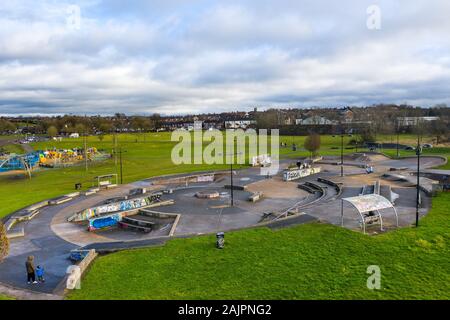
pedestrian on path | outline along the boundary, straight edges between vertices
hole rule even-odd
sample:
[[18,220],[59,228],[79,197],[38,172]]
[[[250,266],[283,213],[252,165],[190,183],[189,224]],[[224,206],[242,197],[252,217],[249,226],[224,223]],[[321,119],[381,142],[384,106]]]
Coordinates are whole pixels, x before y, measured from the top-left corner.
[[28,256],[26,263],[25,262],[27,273],[27,280],[28,284],[32,283],[35,284],[37,283],[35,273],[34,260],[34,256]]

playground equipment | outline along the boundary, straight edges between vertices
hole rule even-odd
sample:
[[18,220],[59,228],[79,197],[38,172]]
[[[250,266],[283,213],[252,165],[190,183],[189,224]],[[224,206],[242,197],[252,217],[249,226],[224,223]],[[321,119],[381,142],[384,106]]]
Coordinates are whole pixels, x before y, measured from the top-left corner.
[[[85,153],[83,149],[74,148],[74,149],[37,151],[21,155],[11,154],[0,157],[0,172],[5,172],[19,170],[25,170],[30,178],[31,176],[31,171],[39,167],[38,166],[52,168],[62,166],[73,165],[84,160]],[[96,160],[100,154],[96,148],[92,147],[92,148],[87,149],[86,156],[87,154],[87,160],[91,161]]]
[[86,154],[83,149],[75,148],[71,149],[57,150],[51,150],[41,151],[39,154],[39,165],[45,167],[55,167],[63,165],[70,165],[85,160],[85,155],[88,161],[93,161],[95,156],[99,151],[94,147],[88,148]]
[[0,172],[12,171],[15,170],[25,170],[30,179],[31,177],[31,172],[37,165],[39,161],[39,153],[35,152],[24,155],[20,155],[12,154],[7,156],[0,160]]

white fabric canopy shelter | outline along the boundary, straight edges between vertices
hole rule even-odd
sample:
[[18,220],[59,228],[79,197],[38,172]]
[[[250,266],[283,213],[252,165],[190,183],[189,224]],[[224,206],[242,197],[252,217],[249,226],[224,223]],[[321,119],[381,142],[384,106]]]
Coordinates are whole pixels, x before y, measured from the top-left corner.
[[364,213],[371,212],[376,212],[380,220],[381,226],[381,230],[383,230],[383,223],[382,216],[380,210],[392,208],[396,217],[396,224],[398,228],[398,215],[396,210],[393,204],[389,200],[382,196],[377,194],[369,194],[365,195],[345,198],[342,199],[341,208],[341,224],[343,227],[344,221],[344,214],[343,205],[344,201],[350,203],[358,212],[361,218],[363,231],[365,234],[366,226]]

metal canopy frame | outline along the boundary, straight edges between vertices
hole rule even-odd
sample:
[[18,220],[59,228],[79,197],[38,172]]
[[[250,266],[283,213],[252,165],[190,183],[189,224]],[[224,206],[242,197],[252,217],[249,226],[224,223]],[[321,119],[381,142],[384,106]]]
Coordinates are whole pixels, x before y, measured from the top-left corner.
[[382,196],[377,194],[369,194],[360,196],[345,198],[341,198],[341,226],[344,227],[344,201],[352,205],[358,212],[360,216],[362,229],[364,234],[366,233],[366,224],[365,219],[363,214],[367,212],[376,212],[380,220],[380,230],[383,231],[383,219],[380,210],[392,208],[394,212],[396,219],[396,226],[399,226],[398,214],[395,207],[389,200]]

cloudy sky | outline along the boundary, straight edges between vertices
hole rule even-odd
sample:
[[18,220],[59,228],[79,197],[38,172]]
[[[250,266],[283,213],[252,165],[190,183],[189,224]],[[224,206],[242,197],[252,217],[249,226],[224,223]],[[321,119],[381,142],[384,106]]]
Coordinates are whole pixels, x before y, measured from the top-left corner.
[[[450,0],[369,0],[322,1],[318,0],[199,0],[195,1],[183,0],[140,1],[102,0],[59,1],[9,0],[0,2],[0,115],[39,114],[111,114],[117,112],[132,114],[177,114],[242,110],[258,107],[282,107],[364,105],[383,102],[404,103],[426,106],[450,102]],[[377,5],[380,10],[380,21],[376,12],[370,5]]]

